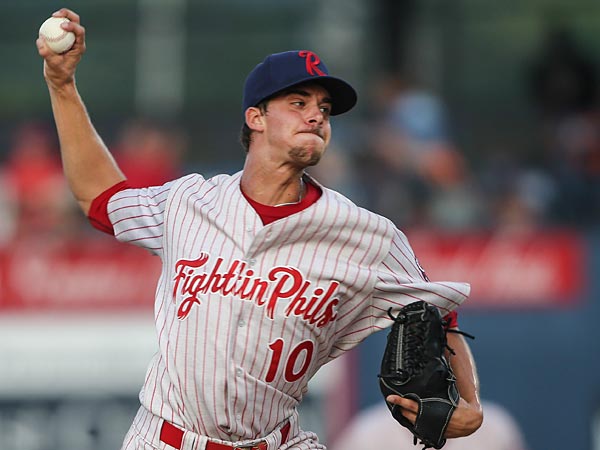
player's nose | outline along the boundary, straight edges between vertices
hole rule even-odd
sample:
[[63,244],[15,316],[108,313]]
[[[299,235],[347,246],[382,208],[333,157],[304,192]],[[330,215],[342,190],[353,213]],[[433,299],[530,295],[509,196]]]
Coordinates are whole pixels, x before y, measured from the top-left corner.
[[320,106],[321,105],[310,105],[306,110],[306,119],[308,123],[313,124],[322,124],[326,118],[326,114]]

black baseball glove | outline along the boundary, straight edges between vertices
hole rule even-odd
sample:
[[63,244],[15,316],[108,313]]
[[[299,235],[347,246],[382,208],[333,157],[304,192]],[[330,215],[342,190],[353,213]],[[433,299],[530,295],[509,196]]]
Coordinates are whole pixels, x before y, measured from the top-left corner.
[[394,321],[388,336],[379,377],[379,385],[384,398],[393,394],[415,400],[420,405],[415,425],[402,415],[400,406],[385,401],[394,418],[402,425],[410,430],[414,436],[414,445],[419,439],[425,448],[441,449],[446,441],[444,436],[447,426],[459,400],[459,394],[456,384],[456,380],[445,356],[447,347],[446,330],[438,308],[420,300],[407,305],[401,309],[395,318],[389,309],[388,314]]

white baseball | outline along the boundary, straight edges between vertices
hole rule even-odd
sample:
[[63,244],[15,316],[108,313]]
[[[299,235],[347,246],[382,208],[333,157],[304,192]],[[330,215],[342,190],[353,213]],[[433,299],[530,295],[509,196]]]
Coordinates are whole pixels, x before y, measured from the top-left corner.
[[65,22],[69,22],[69,19],[64,17],[50,17],[42,24],[39,30],[39,36],[45,40],[47,46],[55,53],[63,53],[69,50],[73,45],[75,41],[75,33],[64,30],[60,25]]

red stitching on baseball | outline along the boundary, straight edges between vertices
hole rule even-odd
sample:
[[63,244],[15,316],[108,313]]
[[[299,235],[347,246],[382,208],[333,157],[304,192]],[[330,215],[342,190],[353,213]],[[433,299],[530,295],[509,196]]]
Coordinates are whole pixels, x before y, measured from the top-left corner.
[[56,42],[62,39],[66,36],[68,32],[65,30],[63,30],[62,34],[59,35],[55,37],[49,37],[40,33],[40,36],[45,40],[48,42]]
[[41,33],[39,33],[40,37],[42,37],[45,41],[50,42],[56,42],[64,38],[69,32],[61,28],[60,27],[61,24],[66,22],[68,22],[63,20],[59,26],[59,27],[62,31],[63,32],[59,35],[55,37],[50,37],[45,35]]

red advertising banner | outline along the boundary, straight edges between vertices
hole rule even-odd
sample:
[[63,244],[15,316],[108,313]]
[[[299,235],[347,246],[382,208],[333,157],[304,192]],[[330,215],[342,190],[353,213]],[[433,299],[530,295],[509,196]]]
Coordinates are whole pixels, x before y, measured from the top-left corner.
[[583,237],[573,232],[541,231],[533,234],[519,235],[492,234],[488,235],[472,235],[410,234],[409,239],[420,262],[431,280],[464,281],[472,285],[471,297],[463,307],[512,307],[565,306],[578,302],[587,288],[587,259]]
[[[527,236],[485,235],[448,235],[429,233],[408,233],[410,241],[420,262],[432,280],[469,282],[472,287],[471,298],[465,303],[464,307],[502,307],[567,306],[578,302],[587,288],[586,272],[587,260],[583,238],[577,234],[568,232],[542,232]],[[160,272],[160,259],[144,250],[109,239],[96,239],[87,241],[67,242],[24,242],[0,249],[0,310],[36,311],[59,310],[117,310],[153,307],[154,295]]]
[[154,294],[160,272],[160,260],[146,251],[132,246],[119,243],[111,239],[97,239],[74,242],[44,242],[26,241],[0,250],[0,309],[38,311],[53,309],[68,310],[146,308],[154,308]]

